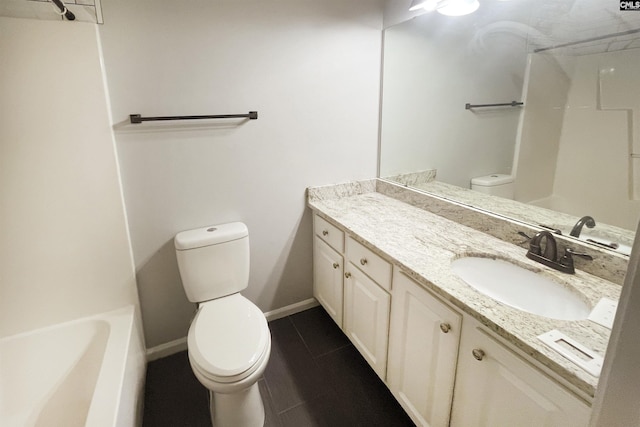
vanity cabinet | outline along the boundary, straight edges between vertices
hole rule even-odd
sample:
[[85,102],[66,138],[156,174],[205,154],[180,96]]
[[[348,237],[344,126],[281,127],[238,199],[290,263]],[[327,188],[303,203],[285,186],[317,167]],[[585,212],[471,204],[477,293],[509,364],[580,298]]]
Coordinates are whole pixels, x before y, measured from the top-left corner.
[[473,317],[463,313],[445,302],[373,251],[321,217],[314,215],[314,296],[339,326],[378,375],[388,386],[394,396],[417,425],[428,427],[527,427],[557,427],[588,426],[591,406],[575,394],[572,388],[485,327]]
[[451,422],[451,427],[465,427],[469,426],[488,427],[514,426],[549,427],[584,427],[588,425],[591,410],[587,404],[499,342],[474,319],[465,317],[460,347]]
[[344,266],[343,257],[340,253],[344,251],[344,234],[345,233],[315,214],[314,219],[314,245],[313,268],[313,290],[314,296],[339,327],[343,327],[343,282]]
[[393,297],[389,338],[389,349],[387,377],[387,383],[391,391],[408,414],[418,426],[441,427],[448,427],[452,400],[462,319],[461,315],[446,305],[399,270],[395,270],[393,277]]
[[387,363],[389,317],[391,302],[391,297],[388,292],[391,286],[391,264],[384,260],[350,237],[347,237],[346,247],[347,257],[347,266],[345,270],[344,291],[344,321],[343,330],[354,345],[368,362],[381,379],[385,380]]

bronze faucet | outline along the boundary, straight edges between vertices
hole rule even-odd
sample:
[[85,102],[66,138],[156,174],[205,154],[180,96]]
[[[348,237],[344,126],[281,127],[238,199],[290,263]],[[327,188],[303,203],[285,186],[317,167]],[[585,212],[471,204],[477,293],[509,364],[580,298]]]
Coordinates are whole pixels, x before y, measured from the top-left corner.
[[544,230],[536,233],[530,242],[530,248],[526,255],[529,258],[559,271],[571,274],[575,273],[573,256],[578,256],[589,261],[593,259],[590,255],[576,252],[569,248],[565,248],[564,255],[558,259],[557,252],[557,243],[553,234],[550,231]]
[[589,228],[594,228],[596,225],[595,220],[590,216],[583,216],[583,217],[579,219],[572,229],[569,235],[574,237],[579,238],[581,232],[583,227],[585,225]]

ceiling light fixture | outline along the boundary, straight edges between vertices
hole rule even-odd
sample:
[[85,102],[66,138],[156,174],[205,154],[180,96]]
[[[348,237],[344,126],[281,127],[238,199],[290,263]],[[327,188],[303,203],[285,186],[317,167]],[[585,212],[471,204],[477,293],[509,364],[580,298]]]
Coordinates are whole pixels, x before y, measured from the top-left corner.
[[412,0],[411,7],[410,5],[409,11],[414,11],[418,10],[423,9],[427,11],[431,11],[436,10],[437,6],[439,2],[438,0]]
[[442,6],[438,5],[437,12],[447,16],[461,16],[473,13],[478,9],[480,5],[478,0],[449,0],[444,4]]
[[412,0],[409,11],[416,11],[422,9],[429,12],[436,10],[443,15],[452,16],[460,16],[472,13],[478,9],[480,5],[478,0]]

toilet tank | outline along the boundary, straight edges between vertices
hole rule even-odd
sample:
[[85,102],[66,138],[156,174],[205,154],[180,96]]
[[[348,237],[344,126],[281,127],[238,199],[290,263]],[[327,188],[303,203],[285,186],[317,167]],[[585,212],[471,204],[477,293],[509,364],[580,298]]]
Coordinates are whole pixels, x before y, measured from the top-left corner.
[[514,198],[515,189],[514,176],[503,174],[492,174],[490,175],[472,178],[471,183],[471,189],[483,193],[510,199]]
[[222,297],[239,292],[247,287],[249,278],[250,259],[249,252],[249,239],[247,226],[240,222],[235,222],[180,232],[174,237],[174,242],[180,274],[187,297],[192,302],[202,302]]

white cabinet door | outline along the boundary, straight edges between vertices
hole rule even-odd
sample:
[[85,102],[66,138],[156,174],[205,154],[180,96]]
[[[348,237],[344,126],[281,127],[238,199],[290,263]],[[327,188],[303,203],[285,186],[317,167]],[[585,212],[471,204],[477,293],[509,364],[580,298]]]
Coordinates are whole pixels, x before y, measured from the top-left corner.
[[388,336],[390,301],[390,295],[352,264],[349,262],[345,274],[344,288],[345,292],[344,326],[343,330],[355,346],[369,363],[381,379],[385,380],[388,343]]
[[343,257],[317,236],[314,239],[314,296],[333,319],[339,327],[342,327],[343,317]]
[[453,392],[456,364],[461,328],[461,316],[438,300],[429,292],[400,272],[395,271],[392,284],[393,296],[391,312],[387,382],[391,391],[415,423],[420,426],[441,427],[448,427]]
[[466,427],[472,426],[483,427],[584,427],[588,425],[591,408],[584,402],[488,335],[475,320],[465,318],[460,349],[452,413],[451,427]]

